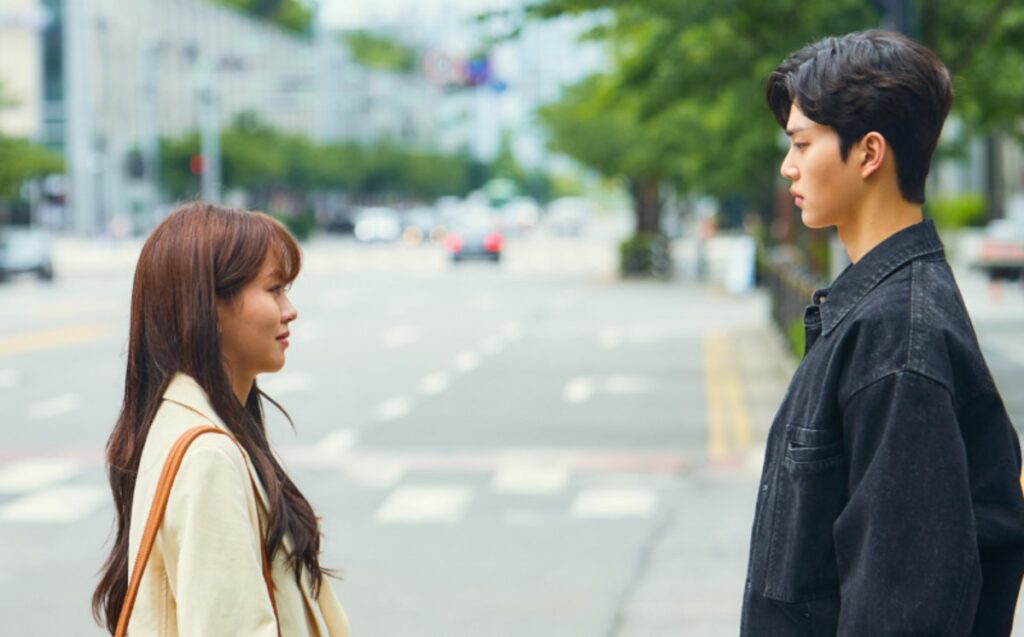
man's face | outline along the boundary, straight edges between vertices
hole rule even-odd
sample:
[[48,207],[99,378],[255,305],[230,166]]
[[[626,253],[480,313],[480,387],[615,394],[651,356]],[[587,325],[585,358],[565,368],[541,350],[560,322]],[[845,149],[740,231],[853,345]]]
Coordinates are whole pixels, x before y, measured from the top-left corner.
[[802,223],[809,228],[822,228],[845,224],[851,213],[857,209],[862,193],[863,182],[855,155],[856,144],[844,162],[840,156],[840,141],[837,133],[831,128],[815,122],[806,117],[794,102],[787,122],[786,133],[790,140],[790,148],[781,166],[781,175],[792,182],[790,191],[796,199],[796,204],[801,210]]

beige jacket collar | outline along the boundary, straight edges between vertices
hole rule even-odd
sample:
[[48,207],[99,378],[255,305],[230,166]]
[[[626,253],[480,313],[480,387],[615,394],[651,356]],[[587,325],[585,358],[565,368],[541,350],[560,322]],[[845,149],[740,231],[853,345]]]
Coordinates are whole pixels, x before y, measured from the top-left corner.
[[[227,432],[233,439],[234,436],[223,421],[217,414],[210,401],[207,393],[194,378],[181,372],[177,372],[164,392],[163,399],[175,403],[200,415],[212,425]],[[254,480],[264,511],[269,510],[269,499],[248,454],[244,454],[249,471]]]

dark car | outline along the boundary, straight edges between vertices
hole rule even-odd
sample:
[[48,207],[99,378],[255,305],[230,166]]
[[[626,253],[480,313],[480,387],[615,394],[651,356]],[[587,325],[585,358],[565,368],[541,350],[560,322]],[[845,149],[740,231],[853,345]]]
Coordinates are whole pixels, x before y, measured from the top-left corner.
[[450,253],[453,263],[471,259],[491,260],[496,263],[500,261],[504,242],[504,238],[488,214],[482,213],[469,213],[458,216],[445,238],[445,246]]
[[51,240],[47,231],[30,228],[0,227],[0,280],[19,274],[27,273],[34,274],[43,280],[51,281],[54,277]]

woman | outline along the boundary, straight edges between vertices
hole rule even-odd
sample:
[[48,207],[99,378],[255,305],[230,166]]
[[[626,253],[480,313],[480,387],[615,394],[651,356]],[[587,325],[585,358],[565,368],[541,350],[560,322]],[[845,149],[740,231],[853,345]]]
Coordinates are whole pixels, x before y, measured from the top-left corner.
[[[277,371],[284,365],[290,324],[298,316],[286,293],[299,271],[301,256],[296,242],[280,224],[263,214],[192,202],[177,209],[152,232],[142,249],[134,279],[124,403],[107,447],[108,470],[117,512],[116,540],[93,599],[94,615],[114,633],[159,477],[170,448],[186,430],[210,424],[231,435],[202,434],[189,446],[173,484],[164,517],[145,568],[128,628],[130,636],[156,635],[345,636],[347,621],[320,565],[318,517],[270,451],[256,374]],[[272,602],[262,568],[261,529],[275,598]]]

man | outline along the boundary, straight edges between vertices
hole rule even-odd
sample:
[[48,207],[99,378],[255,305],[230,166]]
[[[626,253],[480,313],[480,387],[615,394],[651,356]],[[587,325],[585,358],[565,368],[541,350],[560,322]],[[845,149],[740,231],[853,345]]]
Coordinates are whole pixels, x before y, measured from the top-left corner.
[[931,158],[952,100],[950,77],[942,62],[929,50],[896,33],[869,31],[818,41],[787,58],[770,76],[765,97],[792,143],[781,168],[808,228],[835,227],[852,263],[827,289],[816,291],[805,315],[806,351],[770,431],[754,524],[742,618],[743,636],[1009,635],[1024,565],[1024,502],[1021,491],[1019,442],[985,362],[937,233],[920,211]]

